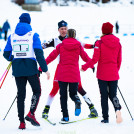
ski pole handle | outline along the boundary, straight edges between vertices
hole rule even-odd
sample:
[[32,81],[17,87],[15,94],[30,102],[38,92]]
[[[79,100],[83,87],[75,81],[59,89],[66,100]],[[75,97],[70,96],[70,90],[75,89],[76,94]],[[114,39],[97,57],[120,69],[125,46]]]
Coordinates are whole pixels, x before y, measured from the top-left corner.
[[5,74],[9,69],[11,66],[12,62],[10,62],[10,63],[6,69],[0,80],[0,82],[3,78]]
[[2,80],[4,76],[7,71],[7,69],[6,69],[0,80],[1,81]]
[[11,61],[7,68],[5,72],[6,74],[1,77],[3,77],[4,76],[3,80],[0,86],[0,90],[2,86],[8,73],[10,68],[12,64],[12,63]]

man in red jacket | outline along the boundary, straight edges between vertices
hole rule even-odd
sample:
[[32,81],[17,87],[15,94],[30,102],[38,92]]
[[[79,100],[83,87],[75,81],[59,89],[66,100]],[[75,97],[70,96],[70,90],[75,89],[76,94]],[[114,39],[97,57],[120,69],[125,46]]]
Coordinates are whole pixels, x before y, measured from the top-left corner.
[[[63,43],[62,42],[67,36],[68,25],[66,21],[63,20],[59,22],[58,25],[58,30],[60,35],[56,38],[53,38],[50,42],[46,43],[43,43],[43,47],[42,45],[43,49],[45,49],[51,47],[57,48],[56,47],[59,43]],[[50,109],[51,104],[55,96],[59,90],[59,85],[57,79],[57,74],[58,64],[57,67],[55,74],[53,83],[53,87],[48,97],[47,102],[43,111],[42,116],[44,118],[48,118],[48,114]],[[78,91],[82,96],[87,104],[90,110],[90,114],[89,117],[97,117],[98,115],[98,114],[95,108],[94,109],[94,105],[89,98],[86,92],[83,88],[81,83],[81,79],[79,82],[78,89]],[[93,45],[87,44],[82,43],[82,46],[87,49],[89,49],[93,48]]]
[[[113,26],[111,23],[107,22],[102,25],[102,31],[103,35],[101,36],[101,40],[98,40],[95,44],[94,55],[93,53],[92,63],[93,65],[97,63],[98,61],[97,74],[98,82],[100,90],[101,96],[101,101],[103,120],[100,122],[104,123],[108,123],[109,122],[108,107],[108,96],[113,104],[116,114],[116,121],[117,123],[121,123],[122,122],[121,111],[120,113],[121,107],[121,106],[118,99],[116,95],[117,93],[117,88],[119,77],[119,72],[118,74],[121,65],[122,57],[122,47],[119,41],[119,38],[118,38],[112,34],[113,30]],[[82,66],[82,70],[86,71],[86,70],[88,67],[88,65],[91,65],[91,62],[88,63]]]

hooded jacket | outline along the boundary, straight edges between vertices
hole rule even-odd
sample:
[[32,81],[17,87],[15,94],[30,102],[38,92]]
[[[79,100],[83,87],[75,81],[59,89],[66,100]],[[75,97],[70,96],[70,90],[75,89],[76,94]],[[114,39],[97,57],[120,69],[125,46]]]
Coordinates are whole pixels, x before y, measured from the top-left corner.
[[[122,57],[122,48],[118,38],[115,36],[111,34],[107,35],[103,35],[105,36],[101,37],[101,40],[97,41],[95,44],[94,52],[92,60],[93,65],[97,63],[98,61],[97,72],[97,78],[101,80],[110,81],[114,81],[119,79],[119,72],[118,74],[121,65]],[[83,70],[86,70],[88,68],[88,64],[90,63],[85,64],[87,65],[82,66]]]
[[[79,56],[81,56],[82,60],[86,62],[90,61],[91,60],[87,54],[82,47],[80,42],[73,38],[66,38],[57,46],[55,50],[54,49],[46,59],[47,64],[49,64],[51,62],[60,54],[60,58],[57,71],[57,79],[58,81],[74,83],[75,82],[79,82],[80,80],[79,62]],[[94,67],[92,66],[88,65],[92,68]]]
[[[13,55],[12,54],[11,36],[11,34],[8,38],[8,40],[6,46],[4,50],[3,56],[9,61],[12,61],[12,67],[13,75],[16,77],[26,76],[30,76],[34,75],[38,73],[37,63],[36,60],[37,60],[42,69],[43,72],[46,72],[48,70],[45,59],[43,55],[43,51],[41,46],[41,42],[39,38],[39,35],[36,33],[34,33],[33,38],[33,47],[36,58],[23,58],[15,59]],[[18,36],[22,36],[31,31],[32,31],[31,25],[30,25],[26,23],[18,23],[15,30],[15,34],[20,35]]]

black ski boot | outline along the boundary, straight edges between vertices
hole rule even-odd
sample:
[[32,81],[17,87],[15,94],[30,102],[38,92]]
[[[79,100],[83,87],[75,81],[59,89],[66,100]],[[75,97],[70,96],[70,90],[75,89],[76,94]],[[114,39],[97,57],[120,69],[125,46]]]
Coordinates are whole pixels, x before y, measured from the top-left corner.
[[95,109],[93,104],[91,104],[89,110],[90,108],[90,115],[88,115],[89,118],[93,118],[98,117],[98,113],[97,113],[96,109]]
[[107,119],[103,119],[105,120],[101,120],[101,123],[109,123],[109,120]]
[[48,119],[46,118],[48,118],[48,114],[50,109],[50,106],[48,105],[46,105],[44,111],[42,113],[42,118]]
[[82,101],[78,100],[76,101],[75,102],[75,116],[79,116],[81,112],[81,102]]

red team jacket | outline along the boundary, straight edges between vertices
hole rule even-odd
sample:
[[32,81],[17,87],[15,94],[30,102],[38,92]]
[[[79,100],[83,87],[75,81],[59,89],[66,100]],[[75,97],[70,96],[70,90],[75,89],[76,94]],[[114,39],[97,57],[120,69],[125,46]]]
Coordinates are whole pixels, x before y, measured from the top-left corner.
[[[51,52],[50,54],[46,59],[47,64],[49,64],[51,62],[60,54],[60,58],[57,73],[57,79],[58,81],[74,83],[75,82],[79,82],[80,80],[79,62],[79,56],[81,56],[82,60],[86,62],[90,61],[91,60],[87,54],[82,47],[80,42],[73,38],[66,38],[58,45],[57,45],[56,49]],[[93,65],[92,64],[91,66],[89,62],[88,67],[94,68],[93,67]]]
[[[93,65],[97,63],[98,61],[97,72],[97,78],[101,80],[110,81],[118,80],[119,78],[119,74],[118,72],[120,68],[122,59],[122,48],[118,38],[115,36],[111,34],[110,35],[106,35],[100,38],[102,39],[98,41],[95,44],[94,52],[92,60],[92,63]],[[87,68],[91,66],[91,61],[82,66],[82,68],[85,72],[87,69]]]

